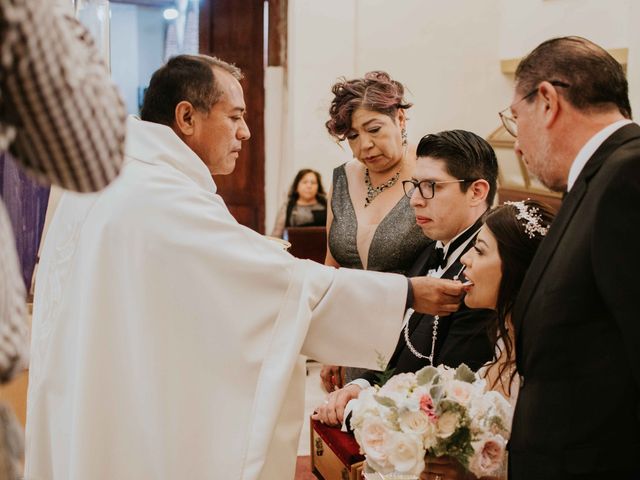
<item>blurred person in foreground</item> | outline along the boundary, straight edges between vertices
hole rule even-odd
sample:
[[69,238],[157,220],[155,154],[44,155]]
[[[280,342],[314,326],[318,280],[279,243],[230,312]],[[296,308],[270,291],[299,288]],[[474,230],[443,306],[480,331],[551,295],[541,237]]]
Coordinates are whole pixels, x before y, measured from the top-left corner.
[[[80,192],[94,191],[103,188],[117,176],[123,159],[125,123],[124,105],[104,63],[88,32],[73,17],[65,15],[62,8],[42,0],[0,0],[0,155],[10,152],[17,163],[42,183],[49,183]],[[26,293],[9,216],[4,203],[0,201],[0,382],[7,382],[28,366],[29,325],[26,305]],[[9,406],[0,404],[0,479],[14,479],[19,477],[23,455],[23,434]]]

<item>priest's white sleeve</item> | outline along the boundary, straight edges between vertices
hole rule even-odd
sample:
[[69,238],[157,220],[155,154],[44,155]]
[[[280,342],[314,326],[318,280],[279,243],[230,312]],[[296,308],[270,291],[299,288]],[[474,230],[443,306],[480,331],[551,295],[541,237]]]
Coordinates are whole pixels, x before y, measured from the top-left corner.
[[371,369],[381,369],[380,361],[388,362],[398,341],[405,308],[407,288],[406,278],[402,275],[355,270],[341,268],[336,270],[333,280],[325,294],[313,309],[312,318],[301,352],[317,361]]

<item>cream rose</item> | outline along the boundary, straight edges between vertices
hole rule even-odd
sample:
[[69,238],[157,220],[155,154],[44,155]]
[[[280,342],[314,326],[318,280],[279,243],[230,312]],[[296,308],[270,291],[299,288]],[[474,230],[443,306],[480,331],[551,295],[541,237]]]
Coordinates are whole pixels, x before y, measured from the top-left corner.
[[446,392],[448,398],[464,406],[468,406],[472,396],[473,390],[472,384],[465,382],[457,380],[453,380],[447,384]]
[[506,443],[505,439],[499,435],[491,435],[483,438],[477,442],[473,442],[474,454],[470,461],[469,467],[471,472],[479,477],[484,476],[493,476],[499,474],[504,466],[505,451]]
[[397,472],[419,475],[424,468],[424,460],[425,452],[423,448],[421,439],[417,436],[409,434],[396,432],[393,432],[389,435],[386,447],[388,459]]
[[438,437],[443,438],[448,438],[456,431],[459,421],[458,415],[454,412],[449,411],[444,413],[438,418],[437,423],[437,433]]
[[388,462],[386,450],[386,444],[391,433],[381,419],[373,417],[369,417],[364,420],[362,424],[362,428],[356,431],[356,438],[368,460],[383,468],[388,467]]
[[430,424],[430,420],[426,413],[420,410],[416,411],[408,410],[403,410],[398,417],[398,422],[401,430],[404,432],[422,435],[427,431]]
[[387,396],[395,394],[399,394],[403,396],[407,395],[417,384],[416,383],[415,374],[411,373],[403,373],[394,376],[385,383],[380,389],[379,394],[383,396]]

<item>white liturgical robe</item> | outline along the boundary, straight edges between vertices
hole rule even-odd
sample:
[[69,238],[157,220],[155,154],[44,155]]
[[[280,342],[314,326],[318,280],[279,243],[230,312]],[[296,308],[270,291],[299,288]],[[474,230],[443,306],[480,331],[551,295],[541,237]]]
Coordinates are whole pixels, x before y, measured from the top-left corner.
[[167,127],[128,118],[126,161],[122,174],[108,189],[94,195],[64,194],[46,237],[36,284],[28,407],[26,479],[31,480],[288,480],[293,478],[297,442],[303,418],[304,354],[325,363],[377,368],[378,353],[389,359],[399,335],[406,297],[406,279],[398,275],[330,268],[293,257],[272,241],[237,223],[229,212],[203,162]]

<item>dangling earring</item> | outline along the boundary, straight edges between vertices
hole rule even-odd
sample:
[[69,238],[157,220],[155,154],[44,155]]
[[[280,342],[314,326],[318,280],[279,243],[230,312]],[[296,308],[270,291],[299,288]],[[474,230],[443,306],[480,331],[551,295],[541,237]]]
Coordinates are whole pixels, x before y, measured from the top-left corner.
[[407,133],[405,128],[402,128],[401,132],[402,144],[403,146],[407,146],[408,141],[407,140]]

